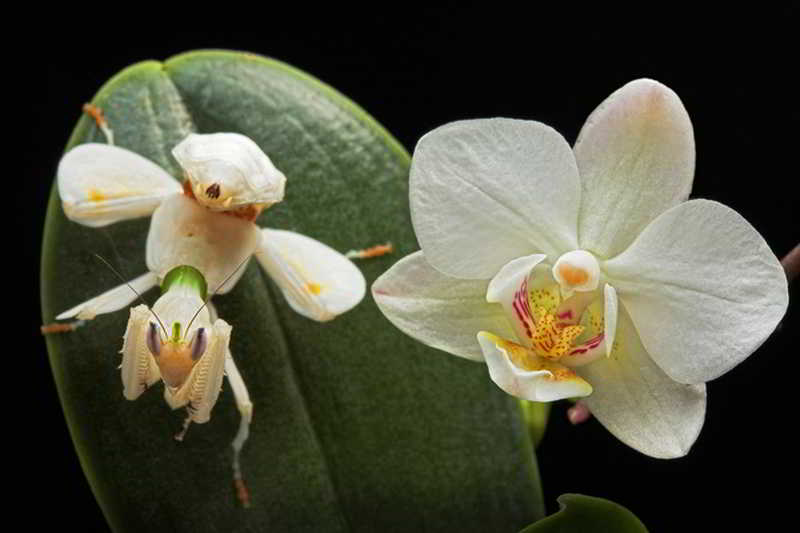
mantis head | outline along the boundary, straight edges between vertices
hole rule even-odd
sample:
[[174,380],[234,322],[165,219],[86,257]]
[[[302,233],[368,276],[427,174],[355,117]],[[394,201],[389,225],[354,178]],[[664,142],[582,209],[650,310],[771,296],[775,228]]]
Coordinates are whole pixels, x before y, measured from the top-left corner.
[[146,340],[148,349],[153,356],[161,374],[163,381],[170,387],[176,388],[182,386],[190,374],[192,369],[205,352],[208,344],[208,336],[205,328],[201,327],[196,330],[190,341],[181,338],[181,326],[179,322],[174,322],[172,335],[167,340],[162,340],[158,327],[154,322],[149,322]]

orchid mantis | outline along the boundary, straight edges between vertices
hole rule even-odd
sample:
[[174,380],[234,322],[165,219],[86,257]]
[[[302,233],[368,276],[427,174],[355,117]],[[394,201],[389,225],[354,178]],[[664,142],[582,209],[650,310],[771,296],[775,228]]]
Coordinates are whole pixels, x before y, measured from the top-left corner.
[[234,480],[244,503],[248,502],[239,465],[239,454],[248,436],[253,409],[247,389],[229,349],[233,326],[218,317],[209,296],[230,292],[245,271],[241,267],[253,255],[280,288],[293,310],[315,321],[328,321],[354,307],[363,297],[366,286],[362,274],[348,258],[314,239],[293,232],[258,228],[254,222],[260,212],[283,199],[286,178],[252,140],[236,133],[190,134],[172,152],[186,175],[182,186],[162,168],[134,152],[109,144],[82,144],[67,152],[58,166],[58,188],[65,214],[73,221],[93,228],[153,214],[146,244],[147,273],[59,314],[56,319],[89,319],[127,307],[142,293],[160,284],[162,293],[151,310],[145,303],[132,308],[124,336],[121,371],[125,398],[134,400],[159,379],[165,383],[164,398],[171,408],[187,407],[188,415],[176,439],[181,440],[191,422],[206,423],[221,390],[223,375],[228,377],[241,417],[239,430],[232,443]]

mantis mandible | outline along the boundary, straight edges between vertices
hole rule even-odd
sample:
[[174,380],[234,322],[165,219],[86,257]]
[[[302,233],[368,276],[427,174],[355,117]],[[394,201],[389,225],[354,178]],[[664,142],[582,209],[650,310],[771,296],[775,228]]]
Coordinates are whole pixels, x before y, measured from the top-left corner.
[[142,293],[160,284],[162,293],[151,310],[145,303],[131,308],[122,348],[123,395],[133,401],[151,385],[162,379],[166,403],[174,409],[186,406],[188,413],[181,432],[174,438],[182,440],[191,422],[206,423],[221,390],[223,377],[227,375],[242,420],[233,442],[233,475],[240,501],[249,502],[239,463],[239,454],[248,436],[253,409],[246,386],[229,349],[232,326],[218,317],[207,291],[214,286],[220,295],[230,291],[244,272],[242,266],[253,255],[279,287],[293,310],[315,321],[327,321],[352,308],[364,297],[366,285],[362,274],[348,258],[320,242],[294,232],[259,228],[254,221],[262,210],[283,200],[286,179],[254,141],[237,133],[190,134],[171,151],[184,172],[183,186],[155,163],[131,151],[110,144],[90,143],[77,146],[65,154],[58,166],[58,188],[64,211],[70,220],[93,228],[153,214],[146,242],[147,273],[59,314],[56,318],[86,320],[127,307]]

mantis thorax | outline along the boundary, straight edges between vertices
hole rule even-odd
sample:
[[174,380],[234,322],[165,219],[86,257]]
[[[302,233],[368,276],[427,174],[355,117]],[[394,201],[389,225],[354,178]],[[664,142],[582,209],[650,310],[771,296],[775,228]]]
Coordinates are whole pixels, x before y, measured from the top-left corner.
[[164,294],[174,286],[186,286],[194,288],[199,294],[201,299],[205,301],[207,294],[207,283],[205,278],[201,272],[194,267],[187,265],[181,265],[171,269],[164,278],[161,284],[162,294]]

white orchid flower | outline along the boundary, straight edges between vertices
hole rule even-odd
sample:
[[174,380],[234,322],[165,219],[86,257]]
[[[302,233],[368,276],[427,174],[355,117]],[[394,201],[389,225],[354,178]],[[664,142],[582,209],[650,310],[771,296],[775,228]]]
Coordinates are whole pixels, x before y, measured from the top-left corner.
[[704,420],[706,400],[705,383],[725,373],[750,355],[773,331],[788,306],[787,280],[778,260],[756,230],[731,208],[709,200],[687,200],[693,181],[695,153],[692,125],[676,93],[652,80],[636,80],[619,89],[591,114],[572,150],[559,133],[539,122],[502,119],[474,120],[451,123],[424,135],[414,151],[410,177],[410,205],[413,225],[422,250],[403,258],[373,284],[373,296],[392,324],[422,342],[455,355],[487,363],[491,379],[506,392],[534,402],[580,396],[601,423],[623,442],[649,456],[667,458],[685,455],[698,436]]

